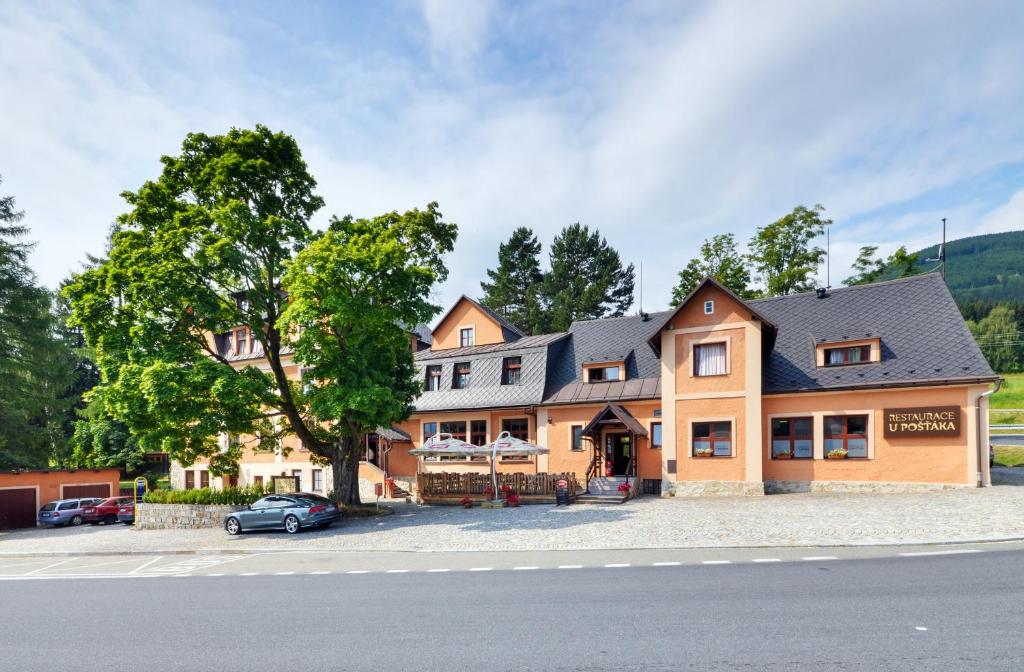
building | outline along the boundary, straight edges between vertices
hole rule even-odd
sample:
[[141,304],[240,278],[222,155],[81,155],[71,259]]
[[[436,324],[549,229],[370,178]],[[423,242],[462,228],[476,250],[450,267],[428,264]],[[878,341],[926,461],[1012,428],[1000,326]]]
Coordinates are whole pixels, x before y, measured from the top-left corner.
[[53,500],[87,497],[109,497],[120,495],[120,475],[118,469],[87,469],[75,470],[53,469],[32,469],[0,472],[0,529],[36,527],[37,513],[44,504]]
[[[529,337],[492,311],[463,295],[438,321],[430,335],[414,336],[415,358],[425,387],[412,418],[371,438],[362,475],[369,485],[389,477],[413,491],[417,472],[486,472],[488,461],[417,460],[407,453],[435,433],[447,433],[481,445],[504,431],[550,448],[549,455],[500,457],[498,472],[574,473],[581,484],[595,477],[621,477],[642,493],[683,496],[709,494],[751,495],[810,490],[905,490],[988,485],[987,394],[998,379],[978,349],[940,275],[929,274],[885,282],[746,302],[710,278],[671,311],[573,323],[567,332]],[[306,483],[327,487],[298,449],[289,456],[246,454],[239,473],[247,483],[267,464],[276,472],[299,473]]]

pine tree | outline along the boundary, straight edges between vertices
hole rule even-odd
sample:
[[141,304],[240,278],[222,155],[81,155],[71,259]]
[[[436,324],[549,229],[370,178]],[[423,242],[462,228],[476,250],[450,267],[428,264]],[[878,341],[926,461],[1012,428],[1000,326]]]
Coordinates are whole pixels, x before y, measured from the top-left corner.
[[576,223],[565,228],[554,240],[550,253],[550,272],[545,276],[544,291],[548,321],[547,328],[552,331],[565,331],[574,320],[621,316],[632,305],[635,274],[633,264],[623,267],[619,254],[595,229],[592,233],[588,227]]
[[672,305],[678,305],[693,291],[706,276],[713,278],[742,298],[754,298],[754,293],[749,289],[750,275],[743,257],[737,252],[734,234],[729,233],[716,235],[702,244],[699,257],[690,260],[687,265],[679,274],[679,282],[672,292]]
[[29,229],[21,224],[23,213],[16,210],[14,197],[0,197],[0,468],[37,467],[46,466],[54,452],[67,443],[70,426],[65,426],[66,413],[72,402],[67,396],[72,376],[71,353],[59,337],[59,326],[51,310],[52,293],[38,285],[27,260],[33,245],[23,241]]
[[526,227],[519,227],[513,233],[509,240],[499,246],[497,270],[486,270],[490,282],[480,282],[485,295],[480,299],[482,304],[494,310],[527,333],[539,334],[543,318],[540,303],[540,293],[544,277],[540,265],[541,246],[532,230]]

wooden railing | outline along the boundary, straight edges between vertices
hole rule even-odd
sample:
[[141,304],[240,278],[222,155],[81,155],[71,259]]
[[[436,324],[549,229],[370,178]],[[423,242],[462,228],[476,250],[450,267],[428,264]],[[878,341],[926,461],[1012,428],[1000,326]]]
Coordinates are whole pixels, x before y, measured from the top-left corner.
[[589,488],[591,480],[597,476],[600,466],[599,456],[595,454],[588,466],[585,476],[585,490],[589,495]]
[[[492,485],[491,476],[488,474],[470,473],[422,472],[417,475],[417,484],[420,497],[484,496]],[[575,473],[560,473],[556,474],[498,473],[497,478],[499,491],[507,485],[520,496],[554,496],[556,483],[563,479],[567,481],[569,493],[575,494],[579,488]]]

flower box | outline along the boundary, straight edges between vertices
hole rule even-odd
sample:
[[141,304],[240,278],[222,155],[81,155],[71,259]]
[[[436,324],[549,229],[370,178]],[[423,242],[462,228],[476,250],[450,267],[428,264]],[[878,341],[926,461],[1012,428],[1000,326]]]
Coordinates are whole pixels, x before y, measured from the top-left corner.
[[827,459],[847,459],[847,452],[843,451],[844,452],[831,452],[826,455]]
[[700,458],[710,458],[714,456],[713,452],[697,452],[696,454],[695,452],[695,457]]
[[793,456],[792,453],[780,453],[775,455],[775,459],[783,460],[787,460],[792,459]]

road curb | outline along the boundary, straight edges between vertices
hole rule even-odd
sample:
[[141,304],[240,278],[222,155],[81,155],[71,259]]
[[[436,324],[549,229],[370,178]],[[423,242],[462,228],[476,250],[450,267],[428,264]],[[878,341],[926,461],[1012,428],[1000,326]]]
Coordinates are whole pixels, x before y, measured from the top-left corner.
[[597,552],[659,551],[732,550],[822,548],[888,548],[934,546],[957,546],[973,544],[998,544],[1024,541],[1024,536],[1009,536],[955,540],[920,540],[885,543],[851,543],[817,544],[703,546],[576,548],[543,549],[441,550],[418,549],[320,549],[314,548],[292,549],[278,548],[246,549],[220,548],[156,550],[54,551],[20,551],[0,552],[0,558],[43,557],[157,556],[216,555],[251,555],[329,553],[343,555],[374,554],[379,553],[398,554],[489,553]]

